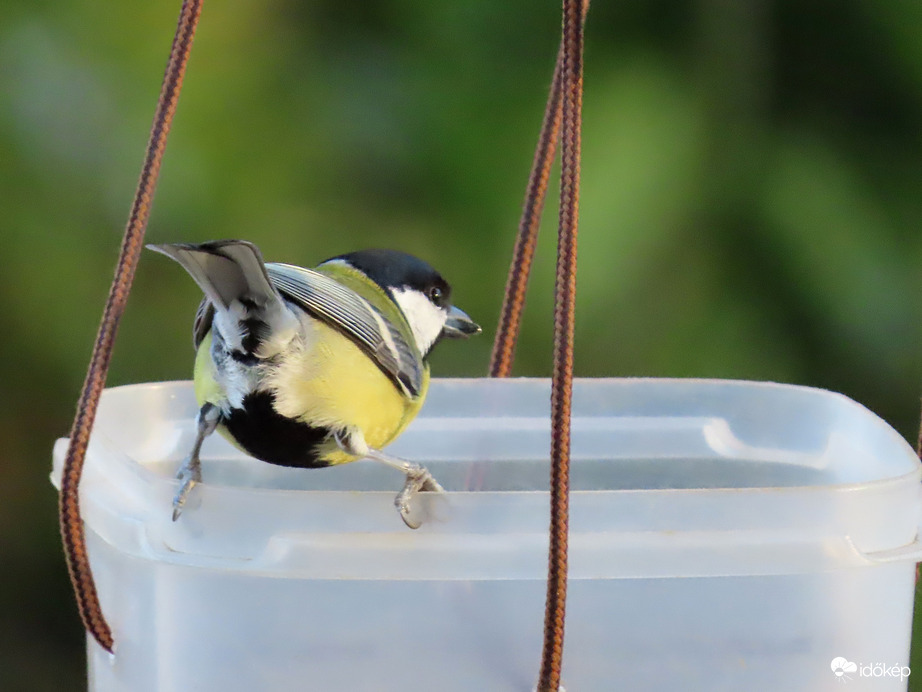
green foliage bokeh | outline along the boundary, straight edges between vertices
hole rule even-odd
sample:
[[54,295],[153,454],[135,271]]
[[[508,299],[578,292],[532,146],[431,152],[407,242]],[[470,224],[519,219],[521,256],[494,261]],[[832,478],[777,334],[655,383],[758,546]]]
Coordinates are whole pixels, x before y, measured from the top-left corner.
[[[869,407],[914,441],[918,425],[922,296],[922,4],[897,0],[630,1],[593,4],[587,30],[576,372],[580,376],[631,375],[764,379],[837,389]],[[242,237],[258,243],[267,259],[310,265],[334,254],[369,246],[395,246],[429,259],[454,284],[456,302],[486,327],[480,340],[442,345],[432,361],[435,375],[484,375],[521,202],[557,46],[560,13],[555,2],[464,0],[278,0],[206,3],[147,235],[153,243]],[[180,2],[0,1],[0,291],[4,329],[0,362],[0,550],[0,688],[14,690],[79,689],[84,666],[81,633],[60,553],[55,520],[56,496],[47,480],[52,440],[66,434],[96,331],[139,167]],[[139,269],[110,372],[109,384],[188,378],[191,366],[190,322],[200,295],[188,277],[167,259],[146,252]],[[548,203],[518,356],[516,374],[544,377],[550,372],[555,200]]]

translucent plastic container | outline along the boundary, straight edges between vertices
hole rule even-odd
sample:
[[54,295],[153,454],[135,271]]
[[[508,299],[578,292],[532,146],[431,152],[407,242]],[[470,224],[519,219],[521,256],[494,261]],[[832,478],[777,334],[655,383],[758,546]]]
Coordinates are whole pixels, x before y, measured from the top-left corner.
[[[195,408],[190,383],[157,383],[105,391],[80,488],[90,553],[103,607],[118,646],[113,658],[89,641],[91,692],[286,691],[529,692],[536,682],[543,616],[548,522],[549,381],[531,380],[435,380],[421,416],[388,451],[426,464],[449,492],[432,504],[437,518],[415,532],[404,527],[392,505],[402,476],[367,460],[328,470],[283,469],[249,459],[215,434],[204,447],[204,483],[178,523],[170,519],[175,470],[192,445]],[[710,690],[790,692],[852,689],[905,690],[908,667],[915,562],[921,558],[918,530],[922,513],[922,469],[911,447],[877,416],[841,395],[800,387],[744,382],[597,379],[576,381],[573,413],[570,578],[563,680],[569,692]],[[55,446],[53,478],[58,482],[66,441]],[[856,665],[836,674],[830,663],[840,657]]]

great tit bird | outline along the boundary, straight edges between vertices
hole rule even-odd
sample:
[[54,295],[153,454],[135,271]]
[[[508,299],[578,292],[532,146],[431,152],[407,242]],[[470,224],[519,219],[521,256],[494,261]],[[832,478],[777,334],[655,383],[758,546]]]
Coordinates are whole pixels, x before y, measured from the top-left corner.
[[429,380],[428,354],[442,338],[464,338],[482,331],[463,311],[451,305],[451,288],[438,272],[417,257],[391,250],[365,250],[334,257],[311,270],[287,264],[265,263],[257,247],[247,241],[229,240],[194,244],[171,244],[147,246],[179,262],[206,294],[196,313],[193,330],[196,352],[193,382],[199,409],[194,447],[176,476],[183,482],[173,502],[173,520],[177,519],[192,488],[201,481],[200,449],[205,438],[216,430],[257,459],[282,466],[316,468],[351,462],[367,456],[403,471],[407,481],[394,502],[403,520],[413,529],[420,525],[411,515],[411,501],[417,492],[443,490],[424,467],[380,452],[415,418],[426,396]]

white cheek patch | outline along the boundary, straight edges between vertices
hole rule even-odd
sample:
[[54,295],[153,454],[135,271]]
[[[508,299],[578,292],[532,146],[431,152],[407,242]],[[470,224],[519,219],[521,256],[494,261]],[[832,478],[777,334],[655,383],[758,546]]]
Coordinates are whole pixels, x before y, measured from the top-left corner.
[[447,319],[447,313],[432,303],[427,297],[417,290],[406,288],[394,288],[392,292],[395,300],[407,319],[420,353],[426,354],[440,335]]

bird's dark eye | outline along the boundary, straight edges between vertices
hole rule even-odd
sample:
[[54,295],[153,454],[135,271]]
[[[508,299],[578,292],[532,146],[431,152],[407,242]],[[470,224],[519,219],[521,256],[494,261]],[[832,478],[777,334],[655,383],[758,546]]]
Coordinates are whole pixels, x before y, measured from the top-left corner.
[[429,291],[429,297],[432,302],[437,305],[440,305],[443,297],[443,293],[441,289],[436,286],[432,286]]

